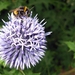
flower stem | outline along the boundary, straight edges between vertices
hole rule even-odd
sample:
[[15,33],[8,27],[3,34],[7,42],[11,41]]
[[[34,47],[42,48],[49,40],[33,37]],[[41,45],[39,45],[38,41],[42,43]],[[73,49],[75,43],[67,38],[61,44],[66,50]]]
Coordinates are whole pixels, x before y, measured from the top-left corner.
[[19,69],[22,74],[23,75],[24,75],[26,74],[22,71],[24,70]]
[[66,72],[62,74],[59,75],[73,75],[71,74],[75,72],[75,68],[73,68],[73,69]]

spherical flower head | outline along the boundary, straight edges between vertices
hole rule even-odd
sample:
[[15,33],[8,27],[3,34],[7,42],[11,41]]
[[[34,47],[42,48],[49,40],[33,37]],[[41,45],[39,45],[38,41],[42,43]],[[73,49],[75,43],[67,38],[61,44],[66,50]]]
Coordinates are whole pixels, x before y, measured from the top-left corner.
[[23,70],[25,67],[30,68],[32,64],[32,66],[35,66],[37,62],[38,63],[44,55],[44,54],[46,47],[46,36],[50,34],[52,32],[49,32],[45,33],[44,29],[46,28],[42,26],[44,26],[46,22],[44,22],[44,18],[41,22],[38,21],[37,14],[36,16],[32,18],[32,11],[29,17],[25,17],[25,16],[21,18],[16,18],[13,14],[12,12],[11,15],[8,16],[9,21],[7,22],[6,23],[3,19],[3,21],[5,25],[4,24],[3,28],[0,29],[0,58],[5,61],[5,63],[10,65],[10,68],[15,67],[13,68],[19,69],[19,68]]

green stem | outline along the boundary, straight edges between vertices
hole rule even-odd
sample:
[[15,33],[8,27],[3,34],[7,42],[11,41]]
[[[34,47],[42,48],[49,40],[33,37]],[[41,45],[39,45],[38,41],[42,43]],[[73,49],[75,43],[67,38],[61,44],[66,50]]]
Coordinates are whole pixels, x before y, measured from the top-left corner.
[[19,69],[22,74],[23,75],[24,75],[26,74],[22,71],[24,70]]

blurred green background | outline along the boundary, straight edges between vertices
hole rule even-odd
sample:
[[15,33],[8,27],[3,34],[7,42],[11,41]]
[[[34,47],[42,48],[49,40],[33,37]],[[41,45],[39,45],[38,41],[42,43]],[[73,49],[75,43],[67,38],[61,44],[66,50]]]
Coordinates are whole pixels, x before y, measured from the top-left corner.
[[[45,30],[46,32],[51,31],[52,31],[52,34],[48,36],[47,37],[47,48],[44,58],[39,63],[39,64],[35,65],[37,66],[30,68],[32,69],[26,69],[25,68],[24,73],[27,75],[75,75],[74,73],[72,74],[73,70],[75,67],[75,0],[0,0],[0,26],[2,27],[3,24],[2,19],[5,19],[3,20],[8,21],[8,18],[7,18],[9,11],[13,9],[18,7],[19,6],[28,6],[30,8],[35,7],[31,10],[33,11],[33,16],[37,14],[38,14],[39,20],[40,22],[44,17],[47,22],[46,26],[45,24],[46,29]],[[5,66],[3,62],[1,60],[0,62],[0,75],[21,75],[23,74],[19,71],[15,69],[14,68],[10,69],[9,66]]]

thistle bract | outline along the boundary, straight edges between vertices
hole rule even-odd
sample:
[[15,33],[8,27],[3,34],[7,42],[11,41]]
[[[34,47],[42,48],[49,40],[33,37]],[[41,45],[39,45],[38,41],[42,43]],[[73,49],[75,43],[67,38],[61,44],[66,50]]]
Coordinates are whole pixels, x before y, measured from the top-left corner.
[[20,18],[16,18],[13,14],[12,12],[11,15],[8,16],[9,21],[7,22],[6,23],[3,19],[4,24],[2,28],[0,30],[0,58],[5,61],[5,63],[10,65],[10,68],[15,67],[13,68],[19,69],[19,68],[23,70],[25,67],[30,68],[32,64],[32,66],[35,66],[37,62],[38,63],[44,55],[44,54],[46,47],[46,36],[50,34],[52,32],[49,32],[45,33],[44,29],[46,28],[42,26],[44,26],[46,22],[44,22],[44,18],[40,23],[37,17],[37,14],[36,16],[32,18],[32,12],[29,17],[23,17],[22,19]]

